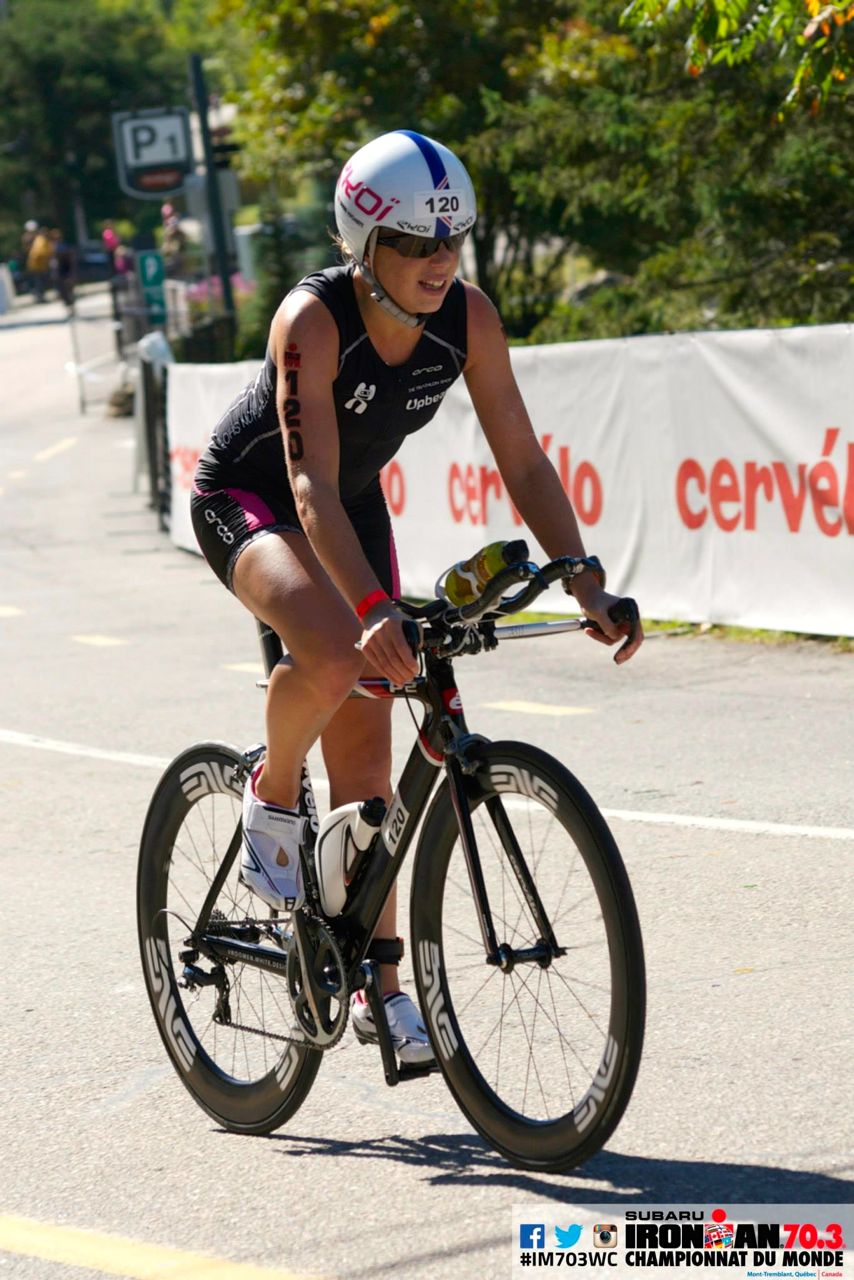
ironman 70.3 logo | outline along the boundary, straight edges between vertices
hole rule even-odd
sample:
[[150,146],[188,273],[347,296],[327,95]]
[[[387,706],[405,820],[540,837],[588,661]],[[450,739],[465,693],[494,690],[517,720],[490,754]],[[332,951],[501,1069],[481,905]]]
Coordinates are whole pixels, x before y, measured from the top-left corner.
[[[707,1216],[703,1211],[679,1210],[647,1214],[642,1211],[627,1210],[625,1232],[626,1264],[636,1266],[698,1266],[811,1268],[842,1267],[844,1243],[842,1226],[838,1221],[812,1222],[739,1222],[719,1206]],[[718,1256],[710,1262],[710,1251]]]
[[514,1208],[513,1276],[530,1276],[532,1269],[591,1269],[622,1277],[645,1277],[664,1268],[686,1273],[724,1269],[735,1280],[764,1280],[772,1275],[790,1280],[808,1276],[813,1280],[854,1280],[851,1248],[854,1241],[854,1214],[848,1205],[816,1204],[714,1205],[647,1205],[527,1205]]

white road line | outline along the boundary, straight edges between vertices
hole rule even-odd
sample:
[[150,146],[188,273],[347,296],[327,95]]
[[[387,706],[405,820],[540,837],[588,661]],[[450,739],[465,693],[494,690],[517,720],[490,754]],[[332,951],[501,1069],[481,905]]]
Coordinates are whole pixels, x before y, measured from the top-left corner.
[[535,714],[551,716],[563,716],[580,715],[593,713],[593,708],[566,705],[542,704],[528,701],[513,700],[509,701],[488,702],[482,705],[486,708],[525,714]]
[[93,634],[89,635],[83,634],[75,634],[68,638],[78,643],[96,647],[109,647],[125,645],[130,642],[126,639],[107,635]]
[[[601,808],[604,818],[651,825],[667,825],[716,831],[724,831],[780,837],[818,838],[836,840],[854,841],[854,829],[777,823],[686,815]],[[513,810],[532,811],[539,806],[534,801],[513,796],[505,798],[504,802],[507,808]]]
[[777,823],[721,818],[709,818],[699,816],[603,809],[603,816],[631,822],[688,827],[710,830],[738,832],[752,834],[854,841],[854,829],[849,828]]
[[[651,825],[666,825],[715,831],[723,831],[779,837],[792,837],[850,841],[854,842],[854,828],[832,827],[778,823],[687,815],[602,808],[602,813],[606,818]],[[0,744],[51,751],[84,757],[163,770],[170,763],[169,758],[102,749],[74,743],[50,739],[6,729],[0,729]],[[521,798],[506,797],[505,803],[508,808],[526,810],[533,807],[534,802]],[[326,793],[329,788],[328,780],[322,777],[312,777],[314,790]]]
[[83,757],[154,768],[162,770],[170,763],[169,759],[147,755],[106,750],[75,743],[60,741],[5,729],[0,729],[0,742],[13,746],[26,747]]
[[48,460],[66,451],[77,443],[78,437],[69,437],[63,439],[34,455],[34,461],[39,462]]
[[24,610],[16,606],[10,605],[0,605],[0,618],[6,618],[23,616]]

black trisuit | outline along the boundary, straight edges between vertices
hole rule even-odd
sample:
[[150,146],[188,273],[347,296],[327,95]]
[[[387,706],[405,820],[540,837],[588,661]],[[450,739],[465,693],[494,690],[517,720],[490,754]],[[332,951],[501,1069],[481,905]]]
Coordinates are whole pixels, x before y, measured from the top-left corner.
[[[352,265],[332,268],[307,276],[294,288],[316,295],[333,315],[339,334],[338,372],[332,387],[340,442],[339,494],[366,556],[386,592],[398,597],[400,586],[390,522],[378,474],[399,449],[406,436],[425,426],[434,416],[449,386],[461,373],[466,360],[467,326],[465,290],[460,280],[454,279],[439,311],[429,316],[413,353],[403,365],[391,367],[380,358],[369,339],[356,301]],[[288,476],[275,399],[277,370],[269,350],[262,369],[217,424],[196,471],[191,507],[194,529],[204,555],[220,579],[231,589],[234,566],[241,551],[255,538],[277,530],[302,532]]]

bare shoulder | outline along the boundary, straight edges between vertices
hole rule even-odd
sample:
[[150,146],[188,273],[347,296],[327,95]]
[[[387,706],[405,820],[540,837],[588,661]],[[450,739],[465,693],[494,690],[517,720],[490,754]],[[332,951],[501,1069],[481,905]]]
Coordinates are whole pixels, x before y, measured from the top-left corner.
[[270,347],[279,366],[283,365],[285,351],[298,352],[302,360],[308,357],[313,368],[319,371],[330,369],[333,374],[337,367],[339,342],[337,327],[329,310],[316,295],[299,289],[287,295],[280,305],[272,321],[270,332]]
[[501,330],[501,321],[496,307],[481,289],[469,281],[463,280],[463,284],[465,292],[469,325],[477,327],[485,326],[489,328],[496,327]]
[[467,371],[482,361],[494,361],[507,351],[506,335],[497,308],[481,289],[469,282],[464,281],[467,309],[467,338],[468,352]]

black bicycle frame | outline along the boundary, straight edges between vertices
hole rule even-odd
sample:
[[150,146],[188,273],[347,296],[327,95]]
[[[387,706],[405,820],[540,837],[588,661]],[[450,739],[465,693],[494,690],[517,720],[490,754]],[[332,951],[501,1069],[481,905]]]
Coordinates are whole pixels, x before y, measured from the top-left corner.
[[[500,801],[495,797],[487,801],[497,832],[539,928],[543,945],[523,956],[498,945],[468,803],[472,787],[476,787],[477,747],[487,740],[469,734],[451,660],[424,653],[425,674],[400,687],[383,678],[365,678],[351,691],[350,698],[387,699],[414,698],[424,705],[424,715],[419,731],[380,829],[362,862],[352,894],[341,915],[334,919],[334,930],[342,951],[351,984],[360,985],[362,965],[382,911],[443,767],[447,777],[484,946],[486,963],[508,968],[518,959],[546,961],[560,951],[526,863],[520,853]],[[282,969],[282,954],[249,942],[217,937],[207,932],[207,914],[203,909],[196,937],[212,958],[238,959],[261,968]],[[258,627],[267,678],[284,656],[279,635],[259,622]],[[233,839],[216,881],[224,880],[239,843]],[[303,812],[304,792],[299,803]]]
[[[353,689],[350,698],[386,699],[415,698],[425,707],[422,723],[379,832],[366,855],[351,898],[335,922],[335,932],[344,955],[349,977],[355,980],[382,911],[438,779],[439,770],[446,767],[453,800],[488,959],[497,964],[498,949],[482,870],[471,824],[463,770],[474,771],[464,752],[475,740],[469,735],[451,661],[424,653],[425,674],[404,686],[396,686],[382,678],[365,678]],[[284,657],[281,641],[275,630],[258,621],[258,632],[267,679]]]

